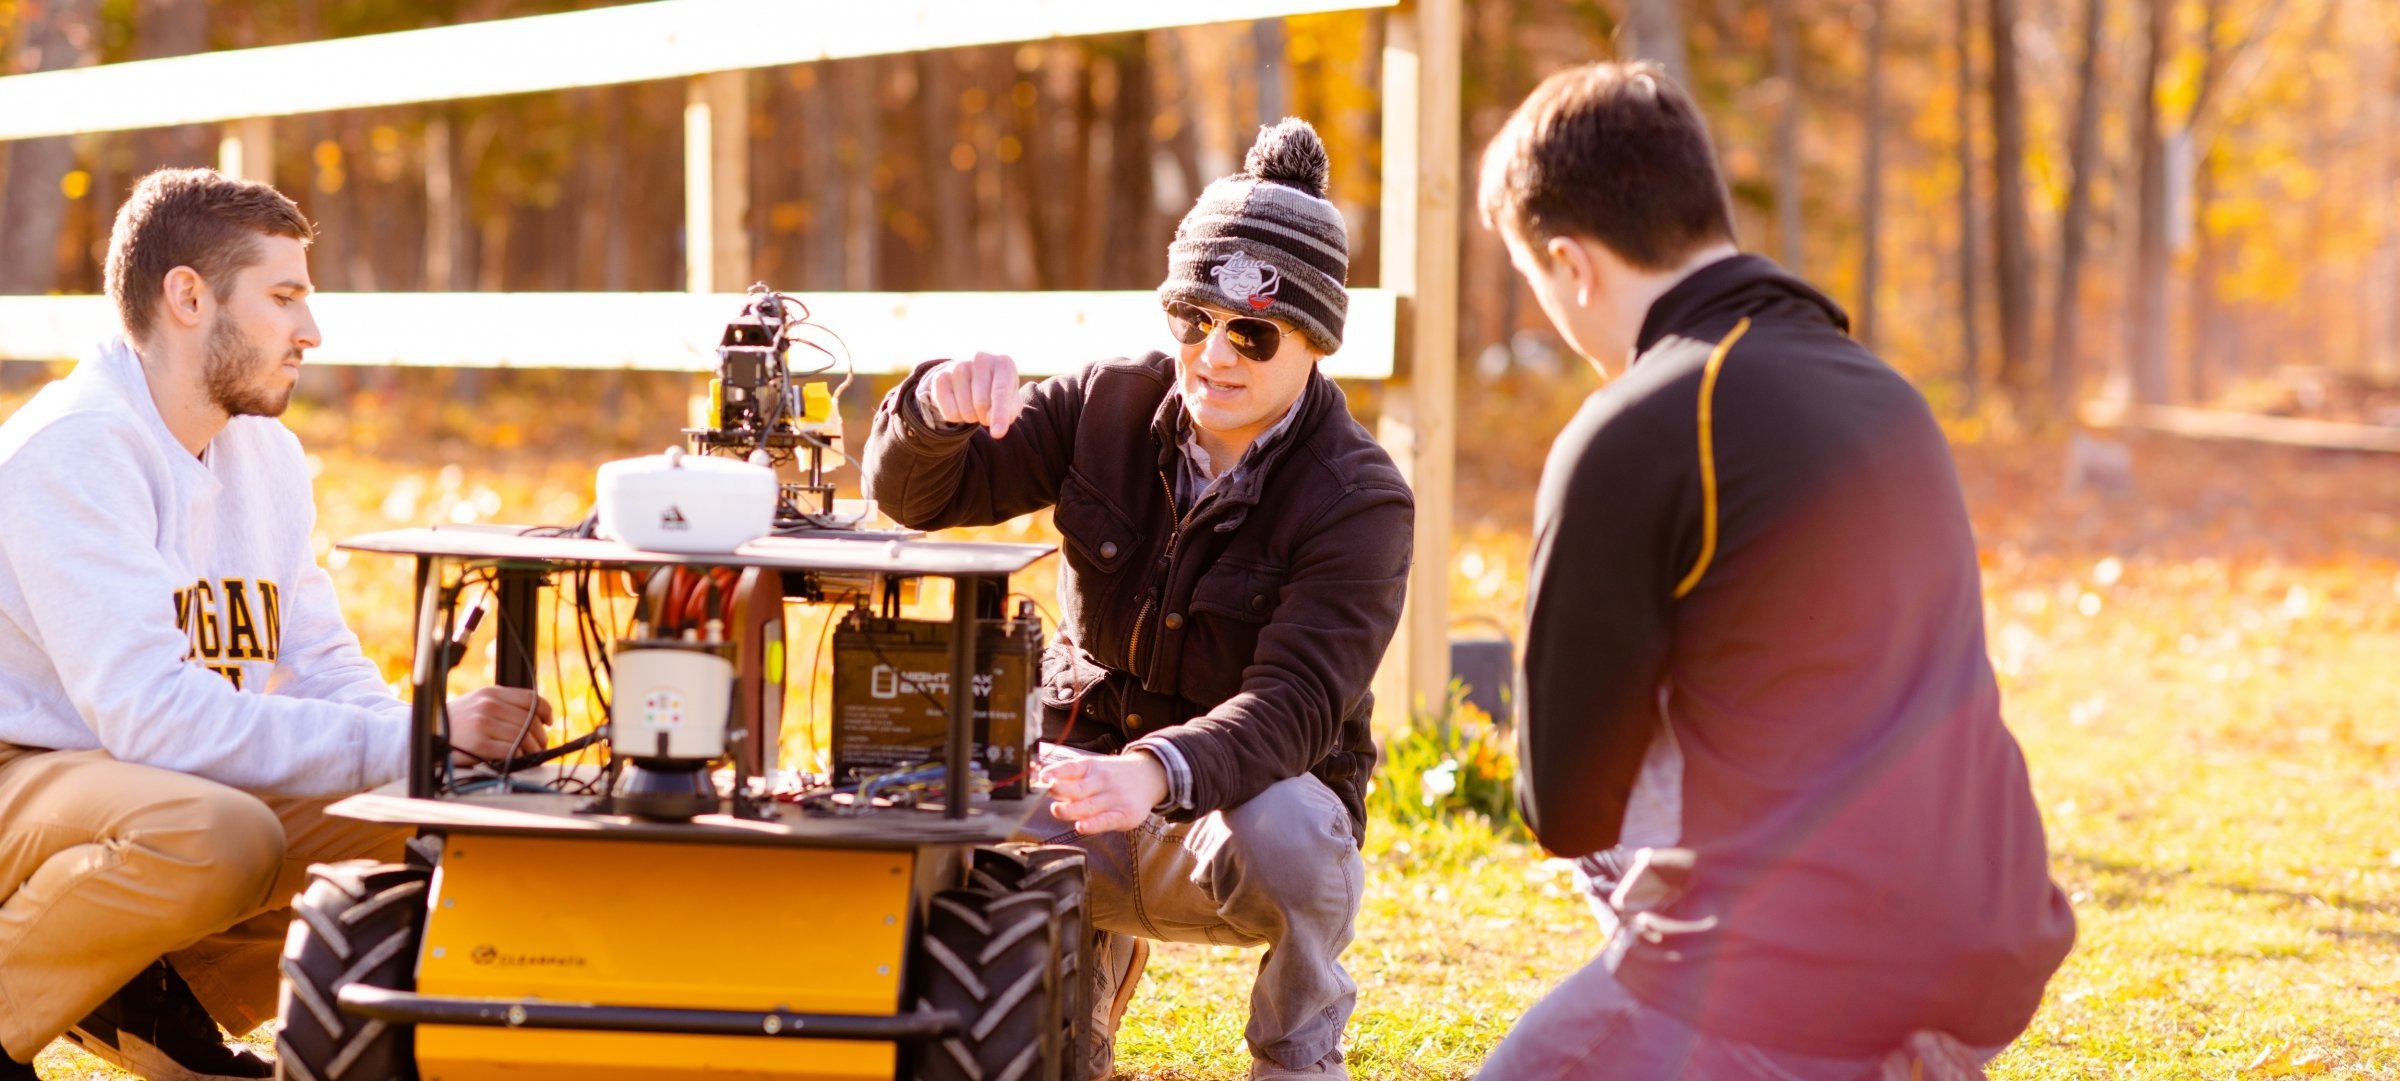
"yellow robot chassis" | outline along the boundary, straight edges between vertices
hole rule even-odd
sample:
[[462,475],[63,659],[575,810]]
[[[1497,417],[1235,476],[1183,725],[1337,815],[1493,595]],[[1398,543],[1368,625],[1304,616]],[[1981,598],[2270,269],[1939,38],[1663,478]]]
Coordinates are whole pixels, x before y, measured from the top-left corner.
[[[319,865],[298,903],[286,946],[278,1041],[279,1075],[297,1081],[764,1078],[784,1081],[1058,1081],[1073,1068],[1090,1014],[1083,983],[1091,937],[1081,852],[1009,841],[1041,796],[1030,784],[1030,730],[1037,725],[1024,674],[1040,625],[1031,604],[1003,613],[1009,578],[1052,550],[1025,545],[928,541],[906,533],[869,533],[838,512],[821,455],[839,438],[837,391],[806,380],[831,369],[831,354],[801,333],[810,326],[804,304],[755,286],[725,332],[707,424],[685,432],[698,454],[729,452],[771,466],[806,456],[804,480],[777,491],[774,533],[727,551],[664,552],[604,538],[606,493],[594,518],[578,528],[438,527],[388,532],[344,541],[345,549],[414,557],[418,591],[410,749],[405,781],[337,803],[331,813],[414,832],[406,862]],[[792,603],[847,603],[861,628],[898,627],[903,585],[947,579],[952,600],[948,622],[908,625],[920,650],[853,683],[881,699],[905,693],[921,727],[901,732],[902,757],[920,750],[934,758],[894,770],[890,726],[876,729],[877,776],[827,777],[797,789],[777,785],[778,721],[786,682],[785,613]],[[563,657],[588,673],[606,722],[591,733],[515,761],[459,767],[450,752],[445,707],[449,677],[486,606],[460,603],[470,593],[497,602],[494,681],[537,688],[546,656],[565,695]],[[824,354],[827,364],[811,373],[786,368],[786,351],[799,344]],[[630,618],[619,618],[606,586],[617,575],[635,581]],[[574,629],[553,626],[546,644],[537,626],[545,589]],[[698,525],[666,504],[659,525]],[[850,638],[878,650],[889,637],[861,631]],[[990,654],[1012,643],[1018,653],[1005,669]]]

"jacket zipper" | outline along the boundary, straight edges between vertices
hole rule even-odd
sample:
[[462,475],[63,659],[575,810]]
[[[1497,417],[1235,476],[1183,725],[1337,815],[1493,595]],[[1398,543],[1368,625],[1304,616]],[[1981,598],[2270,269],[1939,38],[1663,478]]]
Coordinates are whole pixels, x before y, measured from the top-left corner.
[[[1142,638],[1142,632],[1157,599],[1155,589],[1146,596],[1130,637],[1128,653],[1128,667],[1138,680],[1144,677],[1139,662],[1138,648]],[[1158,473],[1170,513],[1170,534],[1166,544],[1165,557],[1170,564],[1183,523],[1180,512],[1177,507],[1171,484],[1162,469]]]

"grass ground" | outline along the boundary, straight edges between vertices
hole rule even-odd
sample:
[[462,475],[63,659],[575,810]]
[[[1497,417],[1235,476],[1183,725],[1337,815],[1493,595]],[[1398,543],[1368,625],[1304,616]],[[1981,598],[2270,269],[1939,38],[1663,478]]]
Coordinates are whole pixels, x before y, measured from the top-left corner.
[[[2054,874],[2074,899],[2082,937],[2025,1037],[1992,1067],[1999,1079],[2400,1077],[2400,663],[2400,460],[2137,440],[2133,490],[2118,495],[2067,490],[2060,441],[2024,439],[1958,448],[1982,547],[1991,649],[2049,827]],[[1588,917],[1537,853],[1464,822],[1371,828],[1367,902],[1347,962],[1362,991],[1347,1043],[1355,1077],[1466,1078],[1516,1015],[1596,947]],[[636,392],[580,430],[483,425],[454,401],[433,417],[397,408],[423,388],[351,388],[342,410],[298,410],[292,420],[320,456],[320,539],[432,520],[568,521],[582,514],[592,462],[651,447],[674,422],[680,385],[662,385],[667,404]],[[1240,1035],[1254,952],[1171,946],[1159,949],[1122,1035],[1121,1076],[1149,1081],[1212,1081],[1245,1075]],[[1522,602],[1521,508],[1502,508],[1463,525],[1453,587],[1461,607],[1512,621]],[[398,562],[333,557],[348,607],[368,646],[394,673],[405,642],[406,572]],[[56,1047],[39,1064],[48,1078],[118,1077],[90,1059]]]

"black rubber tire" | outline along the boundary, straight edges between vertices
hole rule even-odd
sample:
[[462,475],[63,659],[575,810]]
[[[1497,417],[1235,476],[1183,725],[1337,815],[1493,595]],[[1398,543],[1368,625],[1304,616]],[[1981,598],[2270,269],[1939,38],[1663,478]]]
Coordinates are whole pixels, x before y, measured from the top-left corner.
[[294,917],[280,964],[282,978],[278,999],[277,1078],[287,1081],[416,1081],[412,1027],[344,1014],[334,1006],[339,989],[353,983],[394,990],[413,990],[418,949],[426,919],[430,868],[358,860],[310,867],[308,888],[293,902]]
[[997,893],[978,889],[943,890],[931,897],[918,947],[919,1007],[957,1011],[966,1031],[924,1047],[916,1065],[916,1081],[1039,1081],[1057,1077],[1062,1062],[1059,983],[1060,930],[1051,896],[1040,892]]
[[[1093,962],[1095,936],[1088,899],[1087,854],[1076,846],[1012,842],[995,846],[977,846],[970,875],[971,885],[996,893],[1038,891],[1052,895],[1062,943],[1060,963],[1062,1063],[1079,1063],[1092,1026],[1090,970]],[[1061,1070],[1062,1081],[1085,1081],[1070,1070]]]

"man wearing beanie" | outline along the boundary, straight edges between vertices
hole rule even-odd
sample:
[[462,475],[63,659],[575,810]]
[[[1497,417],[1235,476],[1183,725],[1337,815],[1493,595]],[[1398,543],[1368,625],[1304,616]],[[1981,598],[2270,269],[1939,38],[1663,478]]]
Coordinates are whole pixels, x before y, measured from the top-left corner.
[[865,489],[893,518],[916,529],[991,524],[1051,506],[1064,541],[1061,625],[1043,660],[1044,779],[1053,802],[1024,827],[1031,840],[1079,845],[1088,855],[1091,912],[1102,935],[1091,974],[1093,1037],[1070,1076],[1105,1078],[1112,1070],[1114,1034],[1151,940],[1267,947],[1251,997],[1247,1039],[1255,1078],[1345,1077],[1339,1043],[1357,992],[1337,959],[1350,941],[1362,884],[1363,794],[1377,754],[1369,732],[1370,680],[1397,625],[1412,551],[1413,497],[1390,459],[1355,420],[1318,362],[1339,347],[1346,308],[1346,228],[1326,196],[1326,150],[1306,122],[1289,119],[1262,131],[1241,172],[1211,184],[1177,229],[1158,296],[1175,350],[1103,362],[1022,388],[1007,356],[926,361],[880,404],[865,456]]

